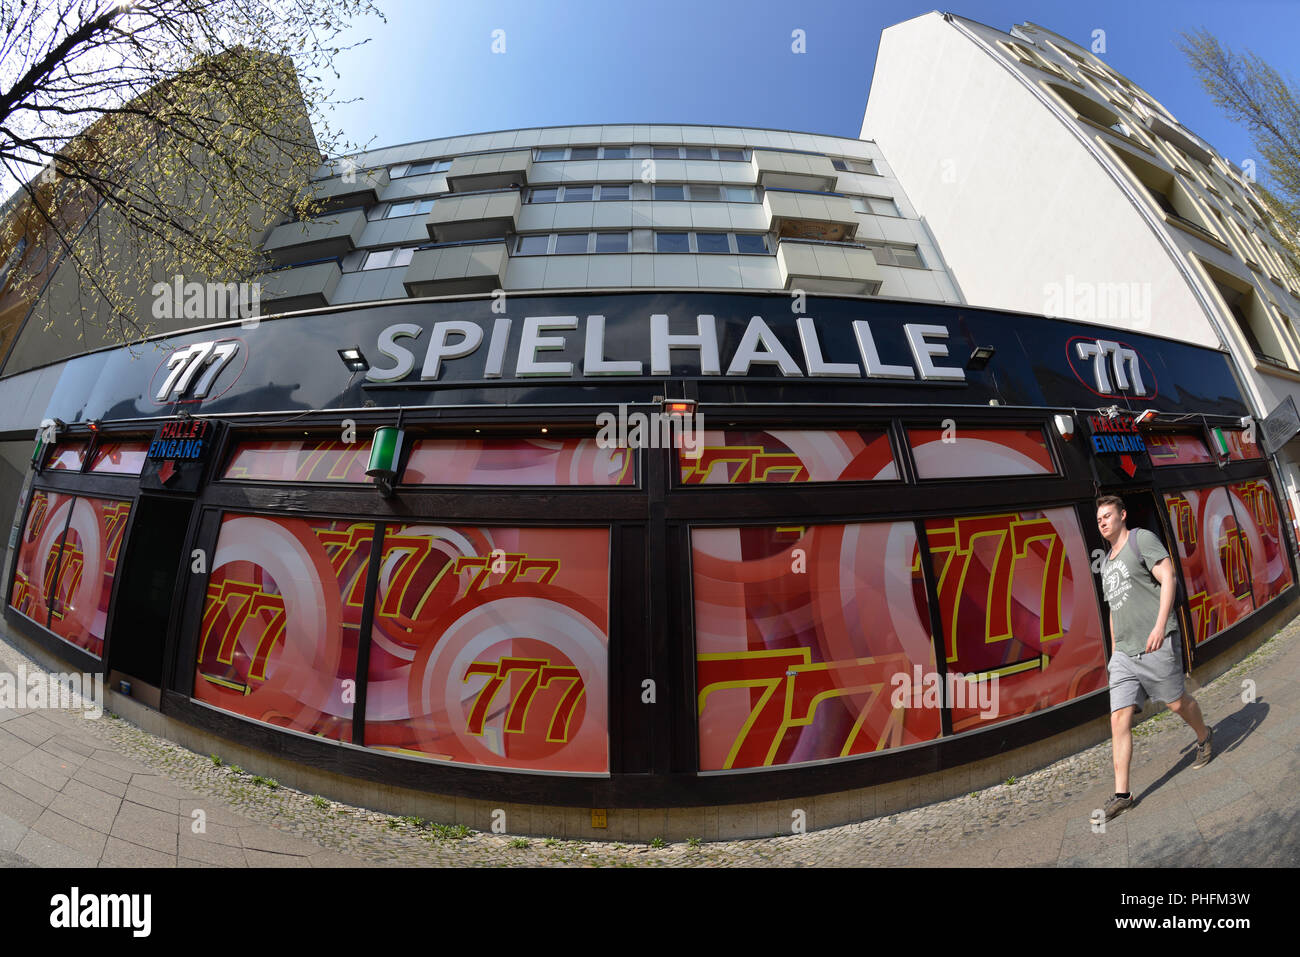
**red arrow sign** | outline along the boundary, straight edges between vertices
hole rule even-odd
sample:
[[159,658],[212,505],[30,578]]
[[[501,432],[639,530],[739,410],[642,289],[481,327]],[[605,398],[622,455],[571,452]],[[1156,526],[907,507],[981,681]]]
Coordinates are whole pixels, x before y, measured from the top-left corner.
[[179,473],[174,460],[165,460],[159,468],[158,475],[161,484],[166,485]]
[[1131,478],[1135,476],[1137,465],[1130,455],[1126,454],[1120,457],[1120,463],[1121,467]]

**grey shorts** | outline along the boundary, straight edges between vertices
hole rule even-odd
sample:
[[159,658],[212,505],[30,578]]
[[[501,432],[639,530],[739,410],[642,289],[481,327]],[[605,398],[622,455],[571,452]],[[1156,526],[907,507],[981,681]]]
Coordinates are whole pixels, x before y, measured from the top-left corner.
[[1119,650],[1114,651],[1108,666],[1110,707],[1112,712],[1128,706],[1143,705],[1148,698],[1167,703],[1178,700],[1186,692],[1181,657],[1181,634],[1176,630],[1167,635],[1161,647],[1154,652],[1130,656]]

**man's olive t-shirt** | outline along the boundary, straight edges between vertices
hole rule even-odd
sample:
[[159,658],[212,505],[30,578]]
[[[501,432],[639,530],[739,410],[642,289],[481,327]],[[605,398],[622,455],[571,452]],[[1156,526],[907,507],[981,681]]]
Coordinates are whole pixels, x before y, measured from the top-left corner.
[[[1113,560],[1108,556],[1102,567],[1103,591],[1113,620],[1113,637],[1116,649],[1133,657],[1144,652],[1147,639],[1155,625],[1160,608],[1160,584],[1148,570],[1170,555],[1156,536],[1144,528],[1129,529],[1129,538]],[[1164,630],[1167,636],[1177,630],[1177,620],[1172,607]]]

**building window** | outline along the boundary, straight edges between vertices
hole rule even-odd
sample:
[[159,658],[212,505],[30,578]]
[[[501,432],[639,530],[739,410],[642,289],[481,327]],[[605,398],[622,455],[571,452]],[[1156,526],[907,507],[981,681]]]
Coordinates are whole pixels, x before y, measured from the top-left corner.
[[673,184],[656,184],[653,189],[653,196],[655,200],[660,201],[666,200],[669,201],[686,199],[685,188],[683,185]]
[[724,232],[696,232],[697,253],[731,253],[731,247],[728,234]]
[[657,231],[655,235],[655,251],[660,253],[737,254],[767,254],[766,234],[740,234],[710,231],[684,232],[670,231]]
[[524,235],[517,238],[515,255],[568,255],[594,253],[627,253],[630,245],[628,232],[609,231],[605,232],[572,232]]
[[1217,291],[1256,358],[1264,362],[1289,368],[1290,364],[1285,357],[1285,350],[1269,311],[1250,283],[1222,271],[1201,260],[1201,264],[1206,270]]
[[655,232],[656,241],[655,248],[658,253],[690,253],[689,233],[683,232]]
[[855,211],[868,214],[896,217],[900,218],[901,214],[894,199],[886,197],[864,196],[849,196],[850,203]]
[[558,255],[571,254],[584,254],[588,252],[589,246],[589,233],[559,233],[555,238],[554,253]]
[[395,165],[390,170],[390,178],[399,178],[447,171],[450,167],[451,159],[442,159]]
[[856,244],[870,249],[878,264],[912,268],[927,268],[916,245],[901,245],[861,241]]
[[528,204],[540,204],[564,202],[623,201],[630,200],[630,186],[626,184],[596,184],[578,186],[574,185],[551,187],[540,187],[530,190],[527,200]]
[[558,147],[538,148],[534,150],[534,162],[569,160],[618,159],[638,159],[642,158],[708,160],[743,162],[747,160],[746,150],[737,148],[636,145],[624,146],[588,147]]
[[412,215],[427,214],[433,209],[434,198],[424,198],[417,200],[394,202],[389,205],[385,213],[385,218],[395,218]]
[[852,159],[832,158],[831,162],[834,168],[840,171],[874,175],[879,175],[872,160],[860,160]]
[[629,248],[629,235],[625,232],[601,232],[596,234],[595,253],[627,253]]
[[541,235],[524,235],[518,237],[516,248],[516,255],[545,255],[548,251],[550,237],[548,233]]
[[409,264],[415,251],[414,247],[400,247],[369,252],[362,267],[363,271],[375,269],[405,266]]

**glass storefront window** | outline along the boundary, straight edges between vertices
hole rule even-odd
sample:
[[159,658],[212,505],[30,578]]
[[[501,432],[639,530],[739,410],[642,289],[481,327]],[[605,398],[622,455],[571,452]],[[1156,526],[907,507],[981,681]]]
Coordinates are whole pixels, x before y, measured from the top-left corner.
[[238,443],[222,478],[249,481],[321,482],[338,483],[367,483],[371,480],[365,475],[370,453],[370,441],[350,443],[340,441],[305,438],[285,441],[249,441]]
[[14,569],[14,580],[10,603],[14,609],[95,657],[102,657],[106,625],[117,561],[131,511],[131,502],[64,495],[37,489],[32,492],[32,501]]
[[1157,467],[1208,463],[1212,463],[1214,459],[1201,436],[1196,434],[1162,433],[1149,433],[1145,438],[1145,442],[1152,466]]
[[401,481],[406,485],[593,486],[634,486],[636,481],[633,450],[625,448],[601,448],[595,439],[581,438],[535,439],[510,438],[506,439],[418,439],[414,443]]
[[16,556],[10,606],[44,627],[48,623],[50,597],[53,592],[58,563],[58,556],[73,499],[70,495],[33,489],[26,523]]
[[88,448],[88,442],[82,441],[75,442],[61,442],[57,444],[51,453],[46,466],[46,470],[62,470],[81,471],[83,466]]
[[859,755],[936,738],[942,733],[939,709],[907,707],[892,700],[900,677],[934,673],[934,647],[914,523],[909,521],[864,524],[693,529],[691,535],[700,769],[706,771],[789,765]]
[[228,514],[223,518],[208,584],[195,665],[194,699],[264,723],[340,741],[351,741],[359,632],[375,523],[362,521]]
[[1215,636],[1254,610],[1250,573],[1253,549],[1259,548],[1238,525],[1228,491],[1221,486],[1164,494],[1165,505],[1178,547],[1184,585],[1192,620],[1194,643],[1199,644]]
[[1231,484],[1228,488],[1233,500],[1233,509],[1244,537],[1244,542],[1256,605],[1261,606],[1290,587],[1292,583],[1292,573],[1281,526],[1277,502],[1270,481],[1265,478],[1258,478],[1243,482]]
[[370,648],[364,741],[368,747],[445,761],[502,768],[595,773],[609,771],[608,725],[609,531],[603,528],[498,528],[447,526],[431,523],[388,527],[385,536]]
[[57,579],[51,602],[50,630],[66,640],[98,657],[102,657],[109,607],[120,550],[132,507],[130,502],[78,497],[74,502],[63,546]]
[[139,475],[142,470],[150,444],[147,440],[126,440],[100,443],[92,458],[89,472],[134,475]]
[[889,480],[899,478],[887,431],[878,430],[787,430],[703,431],[696,449],[682,448],[677,451],[681,485],[743,484]]
[[907,431],[920,479],[937,479],[1057,474],[1042,428],[965,428],[955,423],[952,428],[930,429],[911,428]]
[[928,519],[924,525],[937,585],[947,671],[967,677],[967,700],[953,707],[952,722],[954,733],[1060,704],[1106,686],[1105,643],[1086,546],[1073,508]]

